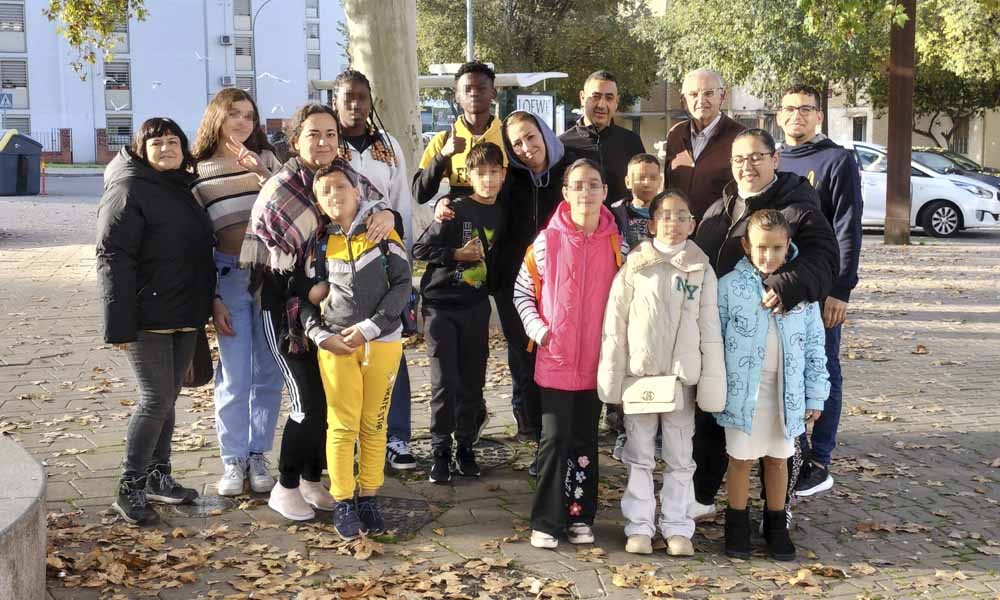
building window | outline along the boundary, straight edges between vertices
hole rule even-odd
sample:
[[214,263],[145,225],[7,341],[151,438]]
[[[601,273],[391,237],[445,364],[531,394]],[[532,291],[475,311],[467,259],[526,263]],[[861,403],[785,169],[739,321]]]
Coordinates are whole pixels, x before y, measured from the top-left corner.
[[113,35],[115,39],[115,44],[112,49],[113,54],[129,54],[129,34],[128,23],[124,22],[113,29]]
[[235,59],[235,69],[238,71],[252,71],[253,66],[252,61],[252,37],[248,35],[234,35]]
[[858,116],[852,118],[853,129],[852,138],[853,141],[865,142],[867,137],[867,116]]
[[0,3],[0,52],[26,52],[25,31],[25,16],[23,4]]
[[784,135],[777,122],[775,113],[770,113],[768,114],[764,114],[763,119],[763,128],[769,132],[775,140],[779,140],[783,139]]
[[316,101],[322,97],[319,91],[313,89],[310,81],[322,79],[321,72],[321,62],[320,55],[311,53],[306,55],[307,61],[307,90],[310,100]]
[[26,115],[12,115],[6,114],[3,118],[3,129],[15,129],[20,133],[26,135],[30,135],[30,117]]
[[107,145],[109,150],[115,151],[130,144],[133,133],[132,126],[132,115],[106,114],[106,125]]
[[305,0],[305,14],[306,18],[315,19],[319,19],[319,0]]
[[105,63],[103,80],[105,88],[105,109],[117,112],[131,110],[131,86],[130,63],[125,61],[114,61],[116,62]]
[[319,23],[306,23],[306,47],[308,51],[320,51],[320,30]]
[[27,64],[27,60],[0,60],[0,91],[13,94],[13,109],[25,109],[29,108]]
[[251,4],[250,0],[235,0],[233,4],[234,16],[234,29],[238,30],[247,31],[251,31]]
[[969,141],[969,117],[962,117],[959,121],[948,143],[949,149],[963,155],[968,153]]
[[245,91],[256,100],[255,81],[253,75],[237,75],[235,78],[235,87],[239,88]]
[[758,128],[759,126],[759,120],[756,116],[748,115],[742,115],[737,118],[737,121],[747,129]]

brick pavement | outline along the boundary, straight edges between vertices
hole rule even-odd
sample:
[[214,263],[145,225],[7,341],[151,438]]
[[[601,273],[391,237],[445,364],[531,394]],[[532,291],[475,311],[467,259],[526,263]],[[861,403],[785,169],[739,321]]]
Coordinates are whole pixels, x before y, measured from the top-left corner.
[[[524,470],[532,449],[507,440],[515,460],[487,472],[481,480],[436,487],[417,477],[387,477],[385,496],[427,501],[433,521],[412,535],[384,544],[383,553],[361,563],[319,526],[290,527],[254,498],[242,498],[239,507],[214,516],[192,517],[167,509],[157,534],[123,527],[104,512],[112,500],[128,412],[135,395],[132,374],[121,356],[100,342],[93,259],[93,198],[67,198],[48,201],[0,199],[0,429],[16,438],[46,465],[49,475],[48,507],[54,513],[49,540],[55,542],[49,589],[52,598],[139,597],[158,594],[163,598],[250,597],[294,597],[292,582],[310,585],[339,578],[343,594],[375,594],[373,586],[351,588],[345,579],[364,570],[382,570],[384,590],[418,589],[416,580],[393,585],[400,568],[436,575],[441,592],[452,576],[472,598],[558,595],[561,587],[531,588],[531,577],[567,581],[575,598],[640,598],[643,594],[681,597],[1000,598],[1000,420],[995,383],[1000,366],[1000,231],[979,232],[956,242],[917,237],[910,248],[883,247],[878,236],[865,236],[861,285],[855,293],[844,346],[845,412],[832,472],[837,482],[832,492],[796,504],[794,538],[803,559],[787,565],[756,557],[744,563],[721,556],[721,525],[699,527],[694,560],[673,560],[660,553],[640,560],[623,552],[624,538],[617,502],[626,472],[608,456],[602,456],[602,509],[596,528],[598,545],[581,550],[563,544],[557,552],[531,549],[522,523],[530,511],[531,485]],[[175,463],[180,479],[209,493],[219,471],[210,392],[199,389],[179,399]],[[494,418],[486,435],[502,441],[513,431],[500,342],[494,344],[488,399]],[[409,351],[417,435],[426,434],[428,373],[422,352]],[[500,579],[483,579],[473,558],[499,559]],[[136,555],[117,568],[108,559],[125,546]],[[164,577],[154,565],[160,565],[179,576]]]

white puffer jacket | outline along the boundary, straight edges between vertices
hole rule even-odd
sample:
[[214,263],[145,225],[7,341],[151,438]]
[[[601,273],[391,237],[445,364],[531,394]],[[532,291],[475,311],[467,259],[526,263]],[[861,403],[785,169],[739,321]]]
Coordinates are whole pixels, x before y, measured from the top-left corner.
[[628,255],[627,262],[614,279],[605,314],[598,377],[598,395],[607,404],[621,404],[623,382],[626,377],[676,375],[684,386],[697,386],[696,404],[706,412],[719,412],[725,407],[726,381],[723,341],[717,301],[717,279],[706,254],[692,241],[688,240],[683,248],[671,257],[659,251],[648,241],[642,243]]

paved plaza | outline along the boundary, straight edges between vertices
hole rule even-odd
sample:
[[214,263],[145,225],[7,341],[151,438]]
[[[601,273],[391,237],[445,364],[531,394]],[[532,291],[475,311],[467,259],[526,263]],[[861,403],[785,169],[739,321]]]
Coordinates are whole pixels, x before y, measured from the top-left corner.
[[793,538],[800,550],[797,563],[777,563],[765,557],[762,540],[755,537],[756,555],[749,561],[730,560],[722,554],[722,521],[701,524],[694,539],[697,555],[690,559],[672,559],[662,549],[647,558],[627,554],[619,501],[627,472],[610,455],[612,436],[602,438],[600,510],[594,546],[560,545],[557,551],[533,549],[526,539],[533,484],[526,472],[533,447],[515,442],[503,338],[495,334],[486,392],[492,419],[479,452],[485,471],[479,480],[456,479],[449,487],[427,483],[429,371],[421,342],[406,349],[414,392],[413,418],[422,468],[402,476],[387,474],[383,495],[392,535],[353,543],[340,542],[328,519],[292,525],[267,508],[265,497],[218,498],[213,485],[220,473],[211,387],[185,391],[178,403],[174,453],[175,475],[205,497],[194,507],[160,508],[162,524],[148,530],[126,526],[107,510],[115,493],[128,415],[137,398],[134,378],[123,355],[102,342],[93,245],[99,177],[50,178],[50,197],[0,198],[0,431],[26,447],[47,469],[49,522],[48,589],[50,599],[133,598],[495,598],[1000,598],[1000,229],[977,231],[946,242],[916,234],[910,247],[884,247],[879,232],[865,234],[859,287],[854,293],[844,335],[845,408],[832,470],[834,490],[794,504]]

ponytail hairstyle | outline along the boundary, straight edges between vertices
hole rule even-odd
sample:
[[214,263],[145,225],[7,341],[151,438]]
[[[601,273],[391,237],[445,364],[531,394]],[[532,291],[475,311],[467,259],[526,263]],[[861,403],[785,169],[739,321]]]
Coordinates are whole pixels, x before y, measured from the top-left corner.
[[[343,83],[363,83],[368,90],[371,101],[371,110],[366,125],[366,133],[373,137],[372,155],[374,159],[392,166],[399,166],[399,160],[390,142],[384,125],[376,110],[370,82],[364,74],[352,69],[347,69],[338,75],[333,84],[334,106],[336,106],[337,96]],[[351,160],[352,150],[345,137],[341,135],[339,151],[339,155],[346,160]]]

